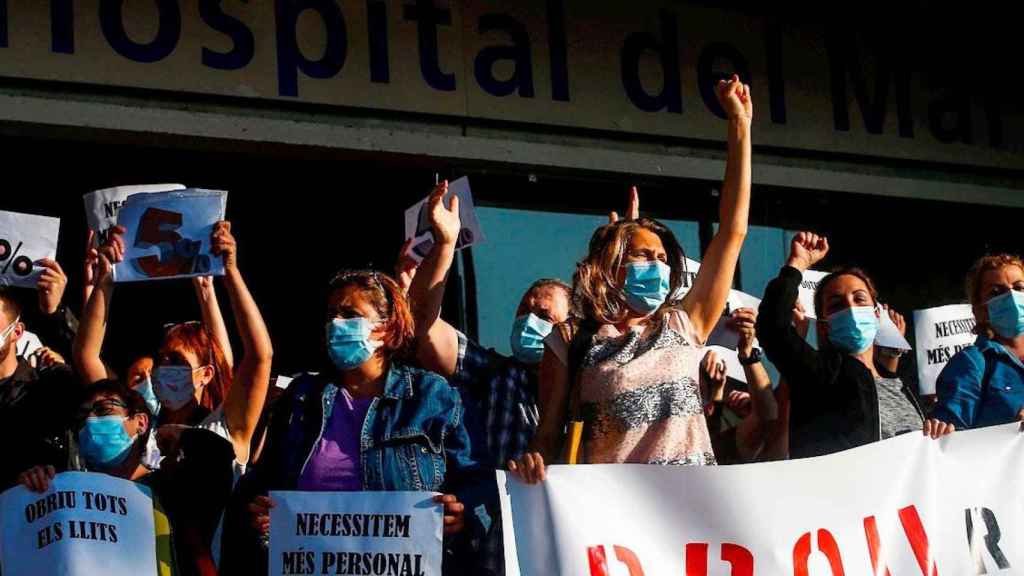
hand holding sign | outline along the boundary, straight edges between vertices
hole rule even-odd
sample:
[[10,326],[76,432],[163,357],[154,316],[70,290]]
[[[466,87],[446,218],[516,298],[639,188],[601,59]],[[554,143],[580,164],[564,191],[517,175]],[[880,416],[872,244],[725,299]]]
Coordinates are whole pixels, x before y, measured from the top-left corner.
[[[439,241],[451,241],[451,226],[456,218],[461,226],[455,234],[455,249],[459,250],[485,240],[475,213],[474,205],[468,179],[464,177],[449,183],[441,183],[427,198],[406,210],[405,217],[405,238],[413,240],[409,255],[418,262],[425,258],[433,247],[436,233],[443,232],[446,236]],[[446,196],[450,198],[458,198],[458,203],[451,203],[445,208],[443,200]],[[441,230],[436,229],[438,225],[443,226]]]
[[[115,280],[119,282],[190,277],[208,275],[223,275],[225,263],[212,258],[211,243],[215,223],[223,220],[227,192],[191,189],[182,191],[136,194],[128,197],[118,214],[119,224],[125,228],[124,262],[115,265]],[[233,261],[233,256],[228,252],[226,259]]]
[[797,234],[793,239],[791,243],[791,250],[789,258],[786,263],[787,266],[791,266],[803,272],[807,270],[823,259],[827,254],[829,250],[828,242],[826,236],[820,236],[811,232],[804,231]]
[[[60,223],[60,219],[34,215],[0,211],[0,285],[10,285],[29,288],[36,288],[45,269],[35,266],[40,260],[47,259],[51,261],[55,258]],[[49,281],[60,280],[51,275]],[[63,294],[62,286],[59,293]]]

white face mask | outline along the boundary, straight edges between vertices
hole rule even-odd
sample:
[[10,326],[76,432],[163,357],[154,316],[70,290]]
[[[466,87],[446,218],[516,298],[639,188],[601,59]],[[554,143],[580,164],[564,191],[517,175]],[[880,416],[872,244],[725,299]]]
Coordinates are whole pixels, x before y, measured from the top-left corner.
[[0,349],[3,349],[6,345],[9,338],[16,328],[20,320],[20,316],[17,316],[14,320],[0,335]]
[[194,368],[187,366],[160,366],[153,371],[152,376],[156,396],[164,407],[173,411],[178,410],[187,405],[190,400],[194,398],[196,388],[192,374],[206,367]]

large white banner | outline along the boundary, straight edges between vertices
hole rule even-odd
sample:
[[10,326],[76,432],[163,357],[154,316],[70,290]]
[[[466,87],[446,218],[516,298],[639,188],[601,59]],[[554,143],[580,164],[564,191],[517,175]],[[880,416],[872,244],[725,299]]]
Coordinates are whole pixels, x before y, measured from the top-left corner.
[[939,375],[954,354],[974,343],[976,336],[973,332],[975,321],[971,306],[966,303],[915,311],[914,319],[920,394],[925,395],[932,395],[936,393],[936,382]]
[[223,260],[211,254],[211,236],[214,224],[224,218],[228,192],[198,189],[134,194],[128,197],[118,212],[118,223],[126,228],[125,237],[126,249],[123,262],[115,264],[114,276],[116,282],[140,281],[224,274]]
[[638,465],[584,465],[551,467],[542,486],[527,486],[499,471],[498,478],[506,540],[506,571],[508,575],[635,576],[755,576],[913,576],[1024,575],[1024,435],[1016,424],[956,433],[937,441],[915,433],[829,456],[784,462],[714,467],[673,467]]
[[271,510],[270,556],[269,571],[270,576],[301,574],[355,574],[389,576],[440,576],[442,559],[442,516],[441,505],[433,501],[434,492],[296,492],[274,491],[270,496],[275,505]]
[[0,286],[9,285],[34,288],[44,268],[35,265],[36,261],[46,258],[55,259],[61,219],[46,216],[0,211]]
[[149,488],[140,484],[104,474],[77,472],[60,473],[53,479],[48,492],[37,494],[19,485],[0,494],[0,570],[4,576],[133,576],[157,573],[153,502]]

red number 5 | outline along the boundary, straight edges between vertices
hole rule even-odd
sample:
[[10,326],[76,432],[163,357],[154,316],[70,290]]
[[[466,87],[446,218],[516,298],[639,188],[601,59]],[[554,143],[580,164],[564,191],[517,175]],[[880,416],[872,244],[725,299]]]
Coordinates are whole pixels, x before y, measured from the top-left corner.
[[157,247],[160,251],[160,256],[146,256],[133,259],[132,263],[139,272],[147,276],[157,278],[209,271],[209,256],[199,256],[201,242],[183,238],[176,230],[182,226],[183,214],[152,207],[144,212],[140,220],[134,243],[134,247],[143,248]]

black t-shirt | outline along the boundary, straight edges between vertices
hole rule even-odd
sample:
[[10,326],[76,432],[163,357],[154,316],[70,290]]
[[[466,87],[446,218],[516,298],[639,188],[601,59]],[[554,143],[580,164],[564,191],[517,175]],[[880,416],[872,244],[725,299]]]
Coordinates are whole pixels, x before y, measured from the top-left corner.
[[68,431],[74,420],[81,394],[80,383],[67,365],[60,365],[42,369],[34,369],[22,358],[13,375],[0,381],[0,438],[3,442],[0,452],[0,491],[16,485],[18,474],[34,466],[52,465],[59,471],[66,470],[68,462]]
[[213,538],[234,486],[234,448],[230,442],[208,430],[193,428],[182,432],[180,439],[180,458],[164,458],[159,469],[140,479],[139,482],[150,487],[170,521],[178,576],[217,575],[211,552]]

